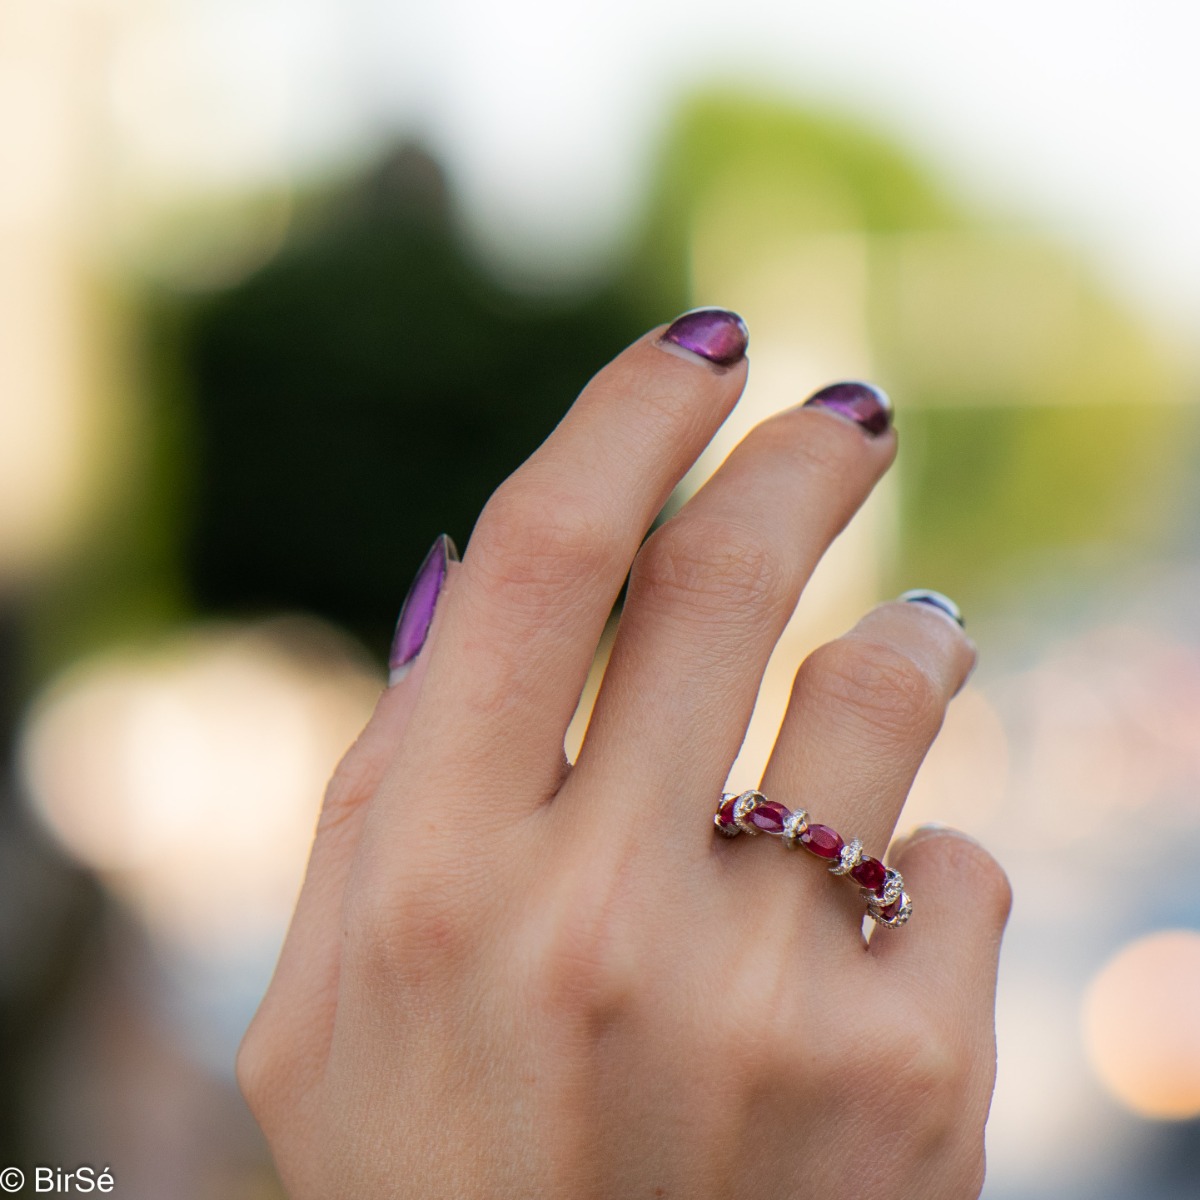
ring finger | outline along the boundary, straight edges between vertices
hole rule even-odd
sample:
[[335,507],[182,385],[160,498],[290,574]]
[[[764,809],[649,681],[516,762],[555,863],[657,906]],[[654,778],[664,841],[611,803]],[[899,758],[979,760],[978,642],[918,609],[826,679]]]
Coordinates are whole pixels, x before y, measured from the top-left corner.
[[[943,721],[947,705],[975,664],[975,649],[956,617],[955,606],[935,593],[912,593],[913,598],[880,605],[844,636],[817,649],[798,671],[788,710],[762,782],[763,793],[790,808],[805,808],[811,822],[834,828],[848,842],[858,836],[867,854],[881,860],[914,778]],[[798,876],[807,892],[841,883],[808,869]],[[857,918],[863,915],[856,888],[838,886]],[[754,864],[756,869],[796,870],[792,863]],[[830,904],[827,909],[837,920],[844,911],[842,904]]]

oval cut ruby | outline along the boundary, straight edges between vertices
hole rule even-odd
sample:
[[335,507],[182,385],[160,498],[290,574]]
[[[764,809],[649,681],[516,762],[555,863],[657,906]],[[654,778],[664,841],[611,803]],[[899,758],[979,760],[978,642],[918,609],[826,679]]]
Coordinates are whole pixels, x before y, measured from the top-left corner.
[[736,829],[733,815],[733,811],[737,798],[736,794],[726,799],[720,806],[717,813],[718,821],[722,828]]
[[790,811],[780,803],[767,801],[761,804],[749,814],[748,821],[761,831],[772,834],[782,834],[785,820],[790,815]]
[[827,859],[835,859],[840,856],[844,843],[840,835],[830,827],[819,824],[812,824],[800,836],[799,841],[807,850],[820,857]]
[[886,869],[881,862],[864,854],[859,864],[848,873],[860,886],[881,895],[886,879]]

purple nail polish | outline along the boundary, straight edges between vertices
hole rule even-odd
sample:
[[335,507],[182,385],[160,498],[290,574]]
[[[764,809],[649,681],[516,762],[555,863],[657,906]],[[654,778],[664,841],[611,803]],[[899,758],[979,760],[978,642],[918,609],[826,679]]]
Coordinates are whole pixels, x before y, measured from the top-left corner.
[[459,560],[456,547],[448,535],[442,534],[435,542],[419,568],[401,607],[389,657],[389,686],[393,685],[405,676],[424,644],[432,623],[437,602],[446,578],[449,562]]
[[949,598],[943,594],[932,590],[924,589],[914,589],[905,592],[897,598],[901,601],[927,605],[940,611],[952,619],[961,627],[965,627],[965,622],[957,605]]
[[748,344],[748,331],[744,321],[736,313],[718,308],[710,307],[694,309],[678,317],[663,334],[659,342],[671,343],[700,356],[717,366],[727,367],[736,364],[745,356]]
[[804,407],[823,408],[855,422],[873,437],[881,436],[890,427],[892,416],[892,404],[886,393],[873,385],[856,381],[848,381],[833,384],[819,390],[804,402]]

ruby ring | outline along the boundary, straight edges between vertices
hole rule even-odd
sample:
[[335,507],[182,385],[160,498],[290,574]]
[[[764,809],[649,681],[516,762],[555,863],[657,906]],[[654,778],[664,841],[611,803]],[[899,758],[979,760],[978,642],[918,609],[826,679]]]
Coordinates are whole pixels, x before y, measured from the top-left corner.
[[826,861],[832,874],[847,877],[859,885],[868,915],[882,927],[892,929],[902,926],[911,917],[912,905],[900,873],[864,852],[862,843],[857,837],[846,841],[830,826],[810,823],[805,809],[790,810],[782,804],[769,800],[759,791],[753,789],[737,794],[721,794],[714,818],[715,827],[726,837],[764,833],[781,839],[791,849],[802,847],[815,856]]

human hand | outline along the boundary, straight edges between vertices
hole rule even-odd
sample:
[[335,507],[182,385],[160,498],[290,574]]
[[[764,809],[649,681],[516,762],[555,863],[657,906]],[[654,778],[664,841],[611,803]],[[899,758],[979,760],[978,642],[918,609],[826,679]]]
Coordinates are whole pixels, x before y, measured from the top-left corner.
[[[239,1053],[239,1078],[293,1198],[735,1197],[966,1200],[981,1190],[984,1127],[994,1079],[994,980],[1010,893],[1001,869],[976,843],[950,831],[922,830],[893,855],[917,910],[909,926],[862,939],[859,891],[806,852],[715,832],[711,813],[746,730],[767,660],[820,556],[890,464],[896,449],[885,400],[864,385],[824,394],[755,428],[699,493],[640,546],[667,496],[734,406],[746,379],[744,326],[712,309],[645,336],[598,374],[545,445],[491,497],[460,565],[440,540],[402,623],[393,685],[331,782],[294,919],[274,979]],[[803,664],[761,789],[881,853],[948,702],[974,665],[974,648],[952,618],[927,602],[883,604]],[[631,562],[630,586],[611,660],[578,761],[569,768],[562,744],[602,631]]]

